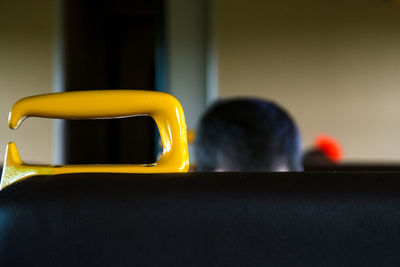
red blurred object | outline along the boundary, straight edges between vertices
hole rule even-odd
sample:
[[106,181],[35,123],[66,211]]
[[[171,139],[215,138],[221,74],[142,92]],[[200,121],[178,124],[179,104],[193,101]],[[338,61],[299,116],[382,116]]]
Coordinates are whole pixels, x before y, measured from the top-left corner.
[[343,158],[343,152],[340,143],[335,139],[327,135],[323,134],[321,134],[316,138],[315,145],[317,149],[321,151],[332,161],[336,163],[341,161]]

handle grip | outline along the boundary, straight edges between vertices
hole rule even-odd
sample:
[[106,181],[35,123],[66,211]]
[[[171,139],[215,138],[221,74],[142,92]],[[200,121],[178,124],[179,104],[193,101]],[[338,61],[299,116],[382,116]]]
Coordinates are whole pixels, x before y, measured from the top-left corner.
[[65,119],[96,119],[113,118],[143,115],[156,115],[160,113],[175,113],[175,108],[180,107],[180,103],[172,96],[165,93],[150,91],[120,90],[97,90],[93,91],[83,91],[56,93],[33,96],[24,98],[16,102],[11,109],[9,116],[9,127],[12,129],[17,129],[24,119],[28,117],[35,117]]
[[169,94],[151,91],[125,90],[98,90],[94,91],[83,91],[56,93],[27,97],[16,102],[11,109],[9,116],[9,127],[16,130],[25,118],[32,117],[67,119],[99,119],[146,115],[151,116],[157,124],[163,146],[163,155],[156,163],[148,165],[68,165],[64,166],[38,165],[27,165],[20,158],[16,146],[12,142],[8,145],[0,189],[16,181],[35,175],[70,173],[81,172],[110,172],[149,173],[178,172],[187,172],[189,165],[186,126],[182,107],[178,100]]

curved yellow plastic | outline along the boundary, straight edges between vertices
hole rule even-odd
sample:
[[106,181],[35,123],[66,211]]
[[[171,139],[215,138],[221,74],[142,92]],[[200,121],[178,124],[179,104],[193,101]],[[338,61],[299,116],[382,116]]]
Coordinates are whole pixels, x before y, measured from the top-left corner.
[[114,173],[156,173],[187,172],[189,168],[189,162],[186,127],[182,106],[177,99],[170,95],[162,92],[130,90],[99,90],[95,91],[83,91],[56,93],[34,96],[21,99],[14,104],[9,115],[9,126],[12,130],[17,128],[26,117],[35,117],[69,119],[94,119],[124,117],[143,115],[151,116],[157,124],[163,146],[163,153],[161,157],[156,163],[143,165],[65,165],[61,166],[47,165],[29,165],[22,162],[15,143],[9,143],[7,147],[2,177],[0,185],[0,190],[17,181],[36,175],[51,175],[69,173],[87,173],[91,172]]

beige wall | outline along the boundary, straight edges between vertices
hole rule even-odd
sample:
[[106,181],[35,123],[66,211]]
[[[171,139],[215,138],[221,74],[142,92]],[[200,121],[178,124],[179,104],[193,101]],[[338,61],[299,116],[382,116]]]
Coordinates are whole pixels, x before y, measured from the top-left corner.
[[50,120],[33,118],[26,120],[17,131],[8,130],[7,124],[8,112],[14,102],[20,98],[31,95],[52,92],[52,62],[54,31],[54,1],[50,0],[25,1],[21,0],[1,0],[0,5],[0,156],[0,162],[4,161],[4,153],[6,145],[9,141],[14,141],[18,146],[22,159],[28,162],[41,163],[52,163],[52,129]]
[[340,0],[336,1],[318,0],[289,0],[285,1],[273,0],[213,0],[214,26],[217,49],[219,96],[253,95],[277,101],[287,108],[294,116],[302,130],[305,147],[309,146],[316,135],[322,132],[327,133],[339,139],[344,148],[345,158],[349,160],[400,160],[400,6],[384,0]]

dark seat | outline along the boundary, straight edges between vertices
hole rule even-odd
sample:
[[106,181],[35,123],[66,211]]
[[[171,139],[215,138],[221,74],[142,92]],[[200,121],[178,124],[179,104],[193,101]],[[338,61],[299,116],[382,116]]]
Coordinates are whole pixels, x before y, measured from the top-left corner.
[[39,176],[11,185],[0,192],[0,266],[400,266],[400,173],[346,173],[204,173],[149,175],[119,174],[81,174],[50,176]]
[[372,171],[378,172],[393,171],[400,171],[400,163],[377,163],[369,162],[371,163],[365,162],[355,162],[351,163],[329,164],[319,164],[313,165],[309,164],[304,166],[305,171],[347,171],[360,172],[365,171],[363,172]]

